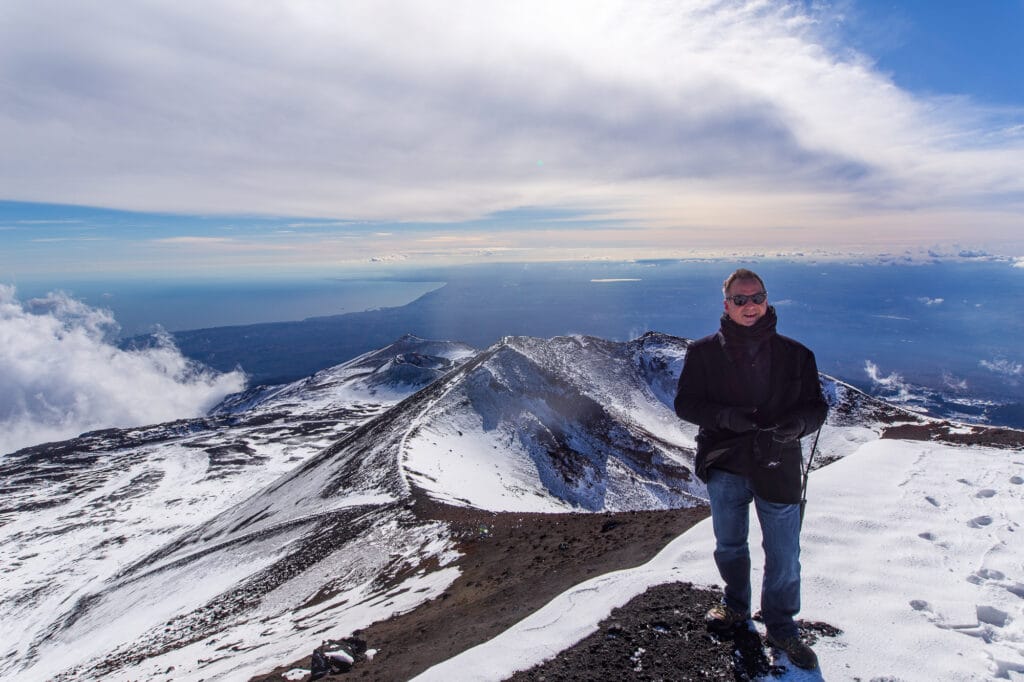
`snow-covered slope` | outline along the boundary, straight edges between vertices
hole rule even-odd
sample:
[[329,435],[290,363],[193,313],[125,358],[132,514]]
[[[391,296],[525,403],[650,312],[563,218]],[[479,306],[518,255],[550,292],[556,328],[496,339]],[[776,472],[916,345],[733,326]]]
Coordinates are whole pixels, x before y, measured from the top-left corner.
[[[1020,451],[881,439],[864,445],[841,461],[813,473],[802,541],[803,619],[828,622],[844,632],[817,645],[821,671],[807,672],[789,666],[787,674],[769,680],[893,680],[929,682],[1024,678],[1024,537],[1020,524],[1024,503],[1024,458]],[[673,581],[719,584],[720,580],[712,557],[713,535],[710,518],[676,539],[647,565],[594,578],[569,590],[501,635],[427,671],[416,680],[503,680],[517,670],[527,669],[592,633],[611,610],[653,585]],[[761,566],[759,526],[751,522],[751,543],[756,604],[758,600]]]
[[425,340],[412,335],[405,335],[386,347],[366,353],[342,364],[322,370],[308,378],[280,386],[261,386],[229,397],[211,411],[213,415],[249,412],[257,407],[296,410],[301,413],[316,409],[347,408],[353,405],[381,403],[391,405],[421,389],[476,354],[478,350],[459,342]]
[[685,345],[653,333],[628,344],[615,343],[589,337],[559,337],[547,340],[510,336],[475,359],[432,400],[402,444],[400,455],[409,481],[440,501],[502,511],[619,510],[690,506],[701,499],[704,487],[692,474],[694,429],[683,425],[664,401],[668,396],[665,383],[678,371]]
[[[438,595],[455,578],[453,543],[445,524],[418,517],[415,502],[420,492],[449,503],[493,510],[544,511],[658,509],[696,504],[705,491],[691,473],[694,428],[677,420],[670,407],[687,341],[651,332],[627,344],[586,337],[508,338],[479,354],[462,344],[407,338],[288,386],[255,389],[225,401],[210,417],[141,429],[106,431],[13,454],[0,464],[0,676],[27,679],[236,679],[295,657],[324,635],[340,636]],[[823,379],[834,412],[822,433],[820,462],[842,458],[895,424],[922,424],[925,420],[871,399],[838,381]]]
[[[258,388],[229,398],[209,417],[143,428],[88,433],[74,440],[21,450],[0,461],[0,678],[22,669],[29,678],[46,679],[96,655],[120,649],[137,658],[183,642],[171,620],[186,612],[213,624],[196,632],[216,632],[218,620],[204,606],[215,596],[219,602],[267,565],[274,552],[255,544],[224,561],[195,556],[189,571],[168,570],[159,557],[174,557],[199,528],[417,390],[474,354],[466,345],[404,337],[396,343],[290,385]],[[391,542],[402,543],[401,534],[385,532],[400,514],[394,512],[386,520],[361,518],[358,495],[337,502],[337,524],[367,524],[387,539],[373,550],[378,559]],[[139,641],[141,634],[166,620],[167,635],[157,644]],[[112,665],[108,663],[91,674],[98,679]]]

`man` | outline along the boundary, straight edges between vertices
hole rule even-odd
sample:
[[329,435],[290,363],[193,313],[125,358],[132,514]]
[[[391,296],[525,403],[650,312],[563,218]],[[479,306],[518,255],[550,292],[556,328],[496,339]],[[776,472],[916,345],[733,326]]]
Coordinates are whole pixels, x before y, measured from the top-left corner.
[[800,438],[819,429],[826,417],[828,407],[822,395],[814,354],[802,344],[776,333],[776,316],[761,278],[750,270],[738,269],[723,282],[724,308],[719,332],[691,343],[679,381],[675,409],[679,417],[698,425],[696,473],[707,485],[716,544],[714,557],[725,586],[724,603],[711,609],[707,614],[708,628],[724,633],[746,624],[751,614],[750,556],[748,546],[749,503],[753,500],[762,530],[765,564],[760,605],[769,644],[785,652],[795,666],[810,669],[817,667],[817,655],[800,640],[794,618],[800,607],[799,537],[801,521],[802,465]]

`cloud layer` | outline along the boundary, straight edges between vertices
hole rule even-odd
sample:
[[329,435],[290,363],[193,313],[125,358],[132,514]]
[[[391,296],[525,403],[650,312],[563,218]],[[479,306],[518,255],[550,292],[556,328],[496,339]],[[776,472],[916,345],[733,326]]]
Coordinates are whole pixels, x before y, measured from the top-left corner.
[[58,293],[22,304],[11,287],[0,285],[0,382],[5,388],[0,394],[0,455],[41,442],[68,439],[88,430],[149,424],[201,415],[228,394],[244,388],[245,379],[241,372],[218,374],[201,368],[181,355],[168,338],[157,348],[140,351],[122,351],[107,341],[117,329],[110,312],[93,308]]
[[[918,99],[897,88],[865,58],[837,44],[829,27],[841,17],[827,4],[724,0],[541,1],[289,0],[107,4],[52,0],[9,0],[0,11],[0,135],[6,141],[0,179],[7,199],[88,204],[148,211],[261,213],[395,221],[461,221],[520,207],[571,208],[621,229],[598,235],[569,223],[535,247],[562,250],[582,240],[608,250],[639,243],[673,246],[728,243],[742,229],[745,243],[795,244],[891,242],[896,233],[909,242],[970,236],[998,240],[1017,239],[1024,186],[1024,134],[1020,112],[997,111],[962,99]],[[467,249],[518,248],[537,242],[538,234],[504,232],[502,239],[460,243]]]
[[1014,379],[1018,377],[1024,377],[1024,364],[1003,358],[999,358],[991,360],[981,360],[978,364],[982,367],[997,374],[1002,375],[1010,379]]

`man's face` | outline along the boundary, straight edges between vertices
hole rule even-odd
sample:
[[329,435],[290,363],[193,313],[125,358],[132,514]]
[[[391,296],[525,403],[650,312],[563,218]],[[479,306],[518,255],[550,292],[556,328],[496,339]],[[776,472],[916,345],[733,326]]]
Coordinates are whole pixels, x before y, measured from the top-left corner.
[[740,295],[750,296],[754,294],[763,293],[763,289],[758,281],[753,279],[734,280],[727,293],[727,297],[724,303],[725,311],[729,318],[736,323],[743,326],[752,326],[762,317],[766,314],[768,306],[767,297],[762,304],[757,304],[749,299],[745,305],[739,306],[731,301],[731,296]]

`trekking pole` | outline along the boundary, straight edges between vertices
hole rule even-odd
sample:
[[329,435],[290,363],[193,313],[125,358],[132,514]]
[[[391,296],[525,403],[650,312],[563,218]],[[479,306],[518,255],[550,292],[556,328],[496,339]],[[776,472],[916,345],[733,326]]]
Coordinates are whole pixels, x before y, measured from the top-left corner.
[[807,465],[803,472],[803,477],[801,498],[800,505],[800,527],[802,527],[807,500],[807,491],[809,474],[815,453],[817,448],[822,426],[816,432],[810,455],[808,459]]

